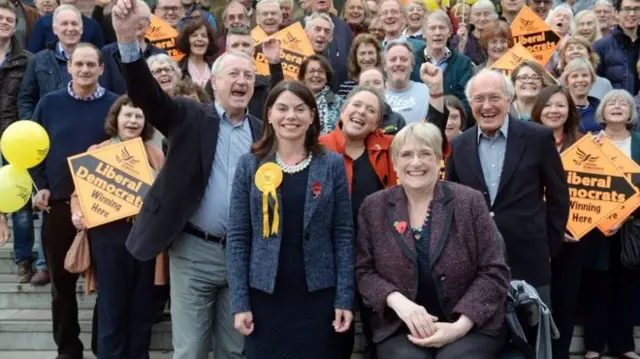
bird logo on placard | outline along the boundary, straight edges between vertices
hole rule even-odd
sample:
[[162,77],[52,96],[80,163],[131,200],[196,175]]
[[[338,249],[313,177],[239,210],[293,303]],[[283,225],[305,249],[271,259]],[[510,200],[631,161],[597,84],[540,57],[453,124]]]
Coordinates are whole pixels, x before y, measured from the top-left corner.
[[598,158],[598,156],[594,156],[590,154],[586,153],[579,148],[578,147],[577,152],[578,158],[577,158],[573,160],[574,164],[578,165],[579,166],[587,162],[591,163],[595,162]]
[[131,156],[125,145],[125,147],[121,150],[121,155],[116,155],[116,160],[120,163],[126,162],[127,163],[131,165],[134,165],[140,161],[134,158],[136,157],[132,156],[132,154]]
[[529,30],[529,28],[536,22],[533,20],[521,18],[519,20],[519,26],[522,31]]

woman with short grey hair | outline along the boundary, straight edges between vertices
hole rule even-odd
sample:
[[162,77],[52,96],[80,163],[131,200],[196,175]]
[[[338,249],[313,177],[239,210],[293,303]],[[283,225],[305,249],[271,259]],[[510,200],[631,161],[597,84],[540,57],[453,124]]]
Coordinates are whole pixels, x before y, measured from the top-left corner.
[[[585,292],[583,297],[585,306],[583,313],[584,319],[585,359],[599,358],[607,345],[609,356],[625,359],[635,359],[640,357],[635,353],[634,333],[635,287],[637,273],[625,267],[620,260],[622,234],[619,230],[622,223],[603,234],[599,232],[582,240],[587,240],[585,263],[586,269],[583,286]],[[631,95],[624,90],[614,90],[605,95],[597,109],[595,117],[597,122],[603,125],[605,136],[630,159],[640,165],[640,134],[630,130],[638,116]]]
[[176,62],[169,56],[165,54],[157,54],[150,56],[147,60],[147,64],[153,76],[163,90],[171,95],[175,86],[176,86],[182,77],[182,71]]

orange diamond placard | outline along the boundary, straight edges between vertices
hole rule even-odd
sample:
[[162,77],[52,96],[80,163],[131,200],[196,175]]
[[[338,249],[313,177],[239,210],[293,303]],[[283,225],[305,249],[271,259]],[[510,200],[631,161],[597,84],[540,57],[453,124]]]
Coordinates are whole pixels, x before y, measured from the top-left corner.
[[525,5],[518,14],[514,20],[511,26],[512,37],[515,42],[525,47],[542,66],[546,66],[561,40],[560,36],[547,25],[544,20],[539,17],[535,12]]
[[586,135],[561,154],[562,161],[567,178],[570,200],[570,208],[569,219],[567,223],[567,230],[577,239],[581,238],[620,207],[630,198],[637,194],[637,190],[620,169],[610,159],[594,141],[592,135]]
[[103,147],[97,150],[73,156],[68,158],[68,163],[80,202],[87,228],[91,228],[132,216],[137,215],[142,207],[144,197],[151,187],[153,179],[144,144],[140,138]]

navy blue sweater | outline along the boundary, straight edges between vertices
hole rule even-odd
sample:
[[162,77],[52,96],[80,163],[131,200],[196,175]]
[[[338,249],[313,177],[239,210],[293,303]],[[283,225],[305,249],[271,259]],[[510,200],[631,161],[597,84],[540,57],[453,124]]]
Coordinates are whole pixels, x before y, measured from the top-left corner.
[[105,131],[105,119],[109,109],[118,96],[108,91],[98,99],[90,101],[77,100],[70,95],[66,87],[44,96],[39,102],[34,112],[33,119],[44,127],[50,138],[51,145],[47,157],[42,164],[31,170],[34,181],[38,189],[49,189],[51,193],[51,200],[68,200],[73,192],[74,187],[67,161],[67,157],[85,152],[90,146],[101,142],[107,139]]
[[[41,50],[46,49],[48,45],[56,41],[57,38],[52,29],[53,15],[49,14],[44,16],[37,20],[30,35],[27,47],[28,51],[34,54]],[[99,24],[94,20],[82,14],[82,22],[83,28],[80,42],[84,42],[91,43],[99,49],[103,47],[104,43],[104,38]]]

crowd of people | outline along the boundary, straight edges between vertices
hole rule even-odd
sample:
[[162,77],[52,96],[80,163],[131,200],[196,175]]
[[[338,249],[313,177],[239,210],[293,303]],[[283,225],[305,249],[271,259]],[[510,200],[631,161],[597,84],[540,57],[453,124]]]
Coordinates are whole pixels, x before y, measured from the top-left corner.
[[[640,2],[636,0],[513,0],[436,3],[435,10],[422,0],[300,0],[236,0],[220,3],[208,0],[97,0],[89,18],[70,0],[0,0],[0,133],[18,119],[34,120],[46,129],[51,143],[47,159],[31,171],[36,191],[23,210],[0,216],[0,246],[12,236],[18,283],[51,284],[53,336],[59,359],[81,359],[86,343],[81,343],[76,288],[79,275],[65,269],[65,256],[78,235],[88,237],[92,269],[86,273],[87,291],[97,291],[91,348],[99,359],[149,359],[152,324],[166,318],[164,309],[170,307],[174,359],[233,358],[350,358],[354,347],[356,311],[361,319],[367,358],[402,359],[498,358],[510,345],[505,305],[510,279],[523,280],[532,285],[550,310],[560,335],[552,344],[553,358],[567,359],[578,314],[582,319],[586,359],[609,355],[627,359],[640,359],[634,344],[637,273],[622,265],[620,226],[605,233],[596,228],[578,240],[566,231],[571,200],[560,154],[587,133],[605,136],[629,158],[640,164],[640,135],[636,124],[640,107]],[[138,215],[88,229],[67,163],[67,157],[137,138],[144,142],[154,182]],[[491,67],[515,45],[511,25],[526,4],[562,39],[547,64],[525,59],[506,76]],[[282,43],[272,35],[299,21],[315,53],[300,63],[296,79],[285,79],[281,59]],[[178,62],[146,38],[153,14],[178,31],[175,46],[183,55]],[[267,34],[260,46],[270,73],[256,73],[254,27]],[[35,236],[34,221],[43,218],[41,239]],[[35,257],[34,242],[41,242]]]

